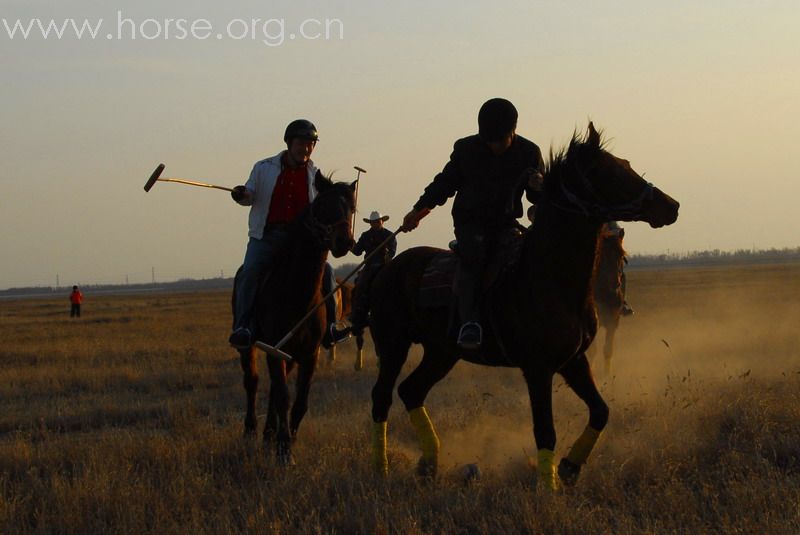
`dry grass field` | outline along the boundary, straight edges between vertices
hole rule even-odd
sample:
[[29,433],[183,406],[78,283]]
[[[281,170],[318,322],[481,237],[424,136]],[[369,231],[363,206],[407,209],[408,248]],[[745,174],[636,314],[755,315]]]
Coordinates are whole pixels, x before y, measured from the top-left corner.
[[[391,476],[386,480],[374,478],[369,466],[370,391],[376,367],[369,341],[365,370],[354,372],[352,342],[342,345],[336,362],[319,369],[295,451],[297,466],[279,469],[257,440],[242,439],[244,396],[237,356],[226,344],[229,323],[228,292],[97,297],[87,292],[82,319],[70,320],[66,293],[63,300],[0,301],[0,534],[33,533],[378,533],[741,533],[800,534],[800,265],[630,271],[628,295],[638,314],[622,321],[612,375],[597,374],[612,413],[610,423],[577,486],[557,495],[537,494],[526,458],[534,453],[529,404],[520,372],[461,364],[430,394],[427,405],[442,440],[442,474],[433,484],[412,475],[418,454],[405,412],[396,397],[389,424]],[[554,402],[561,457],[587,421],[586,409],[559,380]],[[462,476],[465,463],[478,463],[483,477],[467,486]]]

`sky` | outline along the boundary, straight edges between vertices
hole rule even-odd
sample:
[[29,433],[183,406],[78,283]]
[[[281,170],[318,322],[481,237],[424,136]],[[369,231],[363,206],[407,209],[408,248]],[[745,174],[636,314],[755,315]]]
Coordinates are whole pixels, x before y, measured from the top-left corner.
[[[167,165],[164,175],[231,187],[245,182],[254,162],[282,151],[283,129],[295,117],[312,119],[321,135],[312,159],[337,180],[355,179],[354,165],[367,169],[360,183],[356,235],[368,227],[360,220],[375,209],[391,216],[386,226],[393,230],[448,159],[454,140],[476,132],[478,107],[490,97],[508,97],[519,109],[518,133],[537,143],[545,154],[564,145],[575,130],[584,131],[590,119],[606,132],[610,150],[682,204],[675,225],[654,231],[645,223],[626,223],[626,248],[633,254],[800,246],[795,205],[800,196],[795,147],[800,135],[800,4],[793,0],[629,1],[404,1],[242,1],[223,4],[206,0],[155,2],[1,0],[0,5],[0,161],[0,289],[10,287],[163,281],[232,275],[242,260],[247,240],[247,211],[222,191],[160,182],[147,194],[142,186],[158,163]],[[452,235],[451,202],[433,211],[414,232],[399,236],[399,249],[420,245],[445,246]],[[97,38],[77,37],[71,26],[44,38],[36,23],[89,23]],[[359,261],[351,255],[333,263]]]

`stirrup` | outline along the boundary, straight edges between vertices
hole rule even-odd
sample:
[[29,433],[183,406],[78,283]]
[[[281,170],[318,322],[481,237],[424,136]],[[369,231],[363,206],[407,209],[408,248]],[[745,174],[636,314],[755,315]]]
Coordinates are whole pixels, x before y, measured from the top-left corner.
[[350,338],[352,329],[348,326],[346,326],[342,329],[338,329],[335,322],[330,325],[330,337],[333,345],[348,339]]
[[457,344],[461,349],[468,350],[475,350],[479,348],[482,342],[482,328],[480,324],[476,322],[467,322],[461,326],[458,337]]

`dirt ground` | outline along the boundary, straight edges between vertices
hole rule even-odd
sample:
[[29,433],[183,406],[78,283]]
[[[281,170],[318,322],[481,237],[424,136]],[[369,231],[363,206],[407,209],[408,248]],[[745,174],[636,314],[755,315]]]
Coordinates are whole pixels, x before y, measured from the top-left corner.
[[[528,396],[520,371],[461,364],[431,392],[426,404],[441,439],[440,476],[434,484],[415,479],[414,468],[419,453],[411,426],[396,396],[389,423],[390,479],[375,478],[369,463],[370,392],[377,368],[368,339],[365,370],[353,371],[354,343],[340,345],[335,363],[324,357],[312,390],[309,411],[294,448],[297,466],[278,468],[259,440],[241,439],[244,398],[237,355],[225,344],[230,323],[227,292],[99,297],[86,290],[82,319],[70,319],[68,300],[0,301],[0,533],[516,533],[800,533],[800,274],[800,264],[660,270],[630,270],[627,297],[637,314],[622,320],[610,374],[604,372],[601,358],[595,360],[597,382],[611,409],[610,421],[577,486],[553,497],[536,491],[528,459],[535,456]],[[587,423],[587,410],[563,383],[557,380],[554,404],[560,458]],[[478,464],[483,477],[475,484],[464,486],[464,464]],[[412,369],[418,353],[407,362],[404,375]]]

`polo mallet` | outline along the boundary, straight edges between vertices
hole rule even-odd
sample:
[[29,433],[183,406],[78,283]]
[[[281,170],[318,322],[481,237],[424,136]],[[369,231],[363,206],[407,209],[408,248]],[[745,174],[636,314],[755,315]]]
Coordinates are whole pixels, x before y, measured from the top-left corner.
[[[357,175],[354,197],[356,210],[358,205],[358,194],[360,179],[360,175],[362,172],[366,175],[366,170],[358,166],[354,166],[354,169],[357,170]],[[356,215],[356,211],[354,211],[351,223],[351,227],[354,231],[355,227]]]
[[217,189],[232,192],[233,189],[221,186],[175,178],[160,178],[160,176],[163,172],[165,168],[165,164],[162,163],[157,166],[144,186],[144,191],[149,192],[150,190],[157,181],[168,182],[172,182],[189,185]]
[[368,255],[334,288],[318,303],[310,309],[284,337],[276,344],[272,346],[260,341],[255,341],[255,346],[270,355],[283,360],[290,361],[295,360],[289,354],[281,350],[281,349],[296,333],[308,318],[354,275],[360,270],[368,260],[382,249],[384,245],[397,236],[403,230],[401,225],[392,235],[388,237]]

